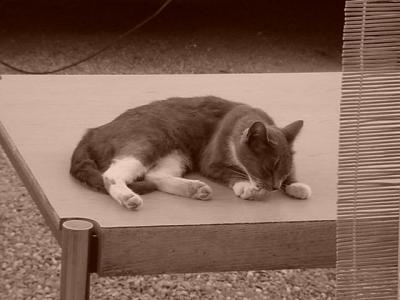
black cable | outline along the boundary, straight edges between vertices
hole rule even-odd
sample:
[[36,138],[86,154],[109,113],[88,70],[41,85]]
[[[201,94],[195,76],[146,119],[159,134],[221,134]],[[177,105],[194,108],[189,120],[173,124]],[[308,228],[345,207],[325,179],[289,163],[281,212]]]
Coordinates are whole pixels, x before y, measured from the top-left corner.
[[173,0],[166,0],[154,13],[127,31],[121,34],[112,40],[104,46],[85,57],[74,62],[70,64],[57,68],[53,70],[43,71],[35,71],[25,70],[18,67],[12,65],[0,59],[0,64],[1,64],[15,71],[26,74],[34,74],[38,75],[49,74],[53,74],[70,68],[80,64],[89,60],[93,58],[101,53],[105,51],[130,34],[143,26],[153,19],[163,11]]

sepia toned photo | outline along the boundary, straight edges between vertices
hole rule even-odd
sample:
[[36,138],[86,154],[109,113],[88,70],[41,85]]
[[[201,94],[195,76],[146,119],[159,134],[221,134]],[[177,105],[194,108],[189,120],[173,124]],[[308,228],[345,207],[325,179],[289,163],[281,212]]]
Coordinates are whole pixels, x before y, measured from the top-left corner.
[[398,299],[399,182],[400,170],[398,140],[400,136],[399,68],[400,2],[386,0],[282,1],[86,0],[48,1],[4,0],[0,5],[0,299],[141,299],[265,299],[269,300],[354,299]]

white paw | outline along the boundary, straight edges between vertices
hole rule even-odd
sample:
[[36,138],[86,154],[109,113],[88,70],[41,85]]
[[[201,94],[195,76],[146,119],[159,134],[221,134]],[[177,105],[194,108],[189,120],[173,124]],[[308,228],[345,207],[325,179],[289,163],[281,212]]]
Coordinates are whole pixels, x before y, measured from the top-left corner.
[[212,189],[206,184],[200,181],[192,180],[194,181],[190,182],[190,197],[201,200],[210,200],[212,196]]
[[235,195],[243,199],[250,200],[254,200],[260,192],[260,189],[255,186],[255,185],[248,181],[239,181],[241,182],[237,182],[232,186],[233,192],[234,190]]
[[285,191],[289,196],[300,199],[306,199],[311,197],[312,191],[311,193],[311,188],[307,185],[303,183],[296,182],[286,186]]
[[134,193],[132,194],[127,196],[121,199],[121,202],[127,209],[132,210],[137,209],[143,205],[143,201],[141,197],[138,195]]
[[137,209],[141,206],[143,205],[143,201],[141,197],[135,193],[130,189],[126,186],[122,185],[114,184],[109,186],[109,190],[108,191],[110,195],[122,205],[128,209],[133,210],[133,209]]

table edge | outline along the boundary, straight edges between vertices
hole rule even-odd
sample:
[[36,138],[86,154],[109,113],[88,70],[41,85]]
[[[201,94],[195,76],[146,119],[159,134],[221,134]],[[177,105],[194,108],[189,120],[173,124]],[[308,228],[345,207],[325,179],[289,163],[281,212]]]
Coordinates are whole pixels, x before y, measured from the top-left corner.
[[[294,258],[287,262],[282,259],[272,260],[266,257],[260,252],[252,253],[264,258],[255,264],[243,261],[243,264],[232,268],[228,266],[212,268],[206,266],[191,270],[187,266],[180,267],[179,257],[171,267],[165,266],[161,273],[213,272],[230,271],[273,269],[318,268],[327,268],[336,267],[336,220],[316,220],[314,221],[296,221],[216,224],[151,226],[145,227],[118,227],[96,228],[96,239],[92,253],[96,256],[96,263],[92,265],[91,272],[95,272],[100,276],[143,275],[158,274],[151,265],[143,265],[141,259],[137,259],[134,255],[125,256],[121,262],[119,252],[128,252],[140,246],[146,248],[154,242],[151,237],[156,235],[157,239],[165,240],[178,235],[176,249],[168,249],[162,243],[158,243],[160,250],[179,252],[180,242],[185,241],[185,236],[202,236],[211,230],[218,235],[220,242],[224,239],[225,235],[230,235],[240,239],[240,237],[251,235],[254,231],[258,231],[258,235],[276,235],[284,231],[295,240],[293,248],[288,250],[286,254]],[[240,252],[245,250],[261,248],[261,243],[255,238],[252,245],[238,245],[244,249],[235,250]],[[315,247],[319,249],[319,257],[312,257],[306,251],[297,248],[306,248]],[[195,260],[198,249],[187,244],[182,253],[192,253]],[[285,249],[285,240],[279,241],[273,243],[272,249]],[[310,230],[309,237],[304,242],[295,237],[303,235]],[[150,241],[144,240],[140,242],[135,241],[135,237],[142,236],[150,237]],[[206,249],[209,241],[204,242]],[[203,257],[196,257],[201,261]],[[227,244],[231,243],[228,237]],[[140,269],[135,268],[139,264]],[[238,253],[233,251],[234,256]],[[223,247],[224,243],[219,244]]]
[[33,199],[45,220],[56,240],[61,244],[61,220],[51,205],[43,191],[33,175],[30,169],[17,148],[2,122],[0,120],[0,143],[11,163]]

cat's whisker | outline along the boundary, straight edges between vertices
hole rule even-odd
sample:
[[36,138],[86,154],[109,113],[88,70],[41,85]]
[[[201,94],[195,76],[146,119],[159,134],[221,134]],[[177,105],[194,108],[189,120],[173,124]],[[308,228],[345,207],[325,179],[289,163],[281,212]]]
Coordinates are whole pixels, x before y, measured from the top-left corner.
[[249,179],[247,175],[245,174],[240,173],[238,172],[234,172],[235,174],[241,177]]
[[237,175],[238,175],[242,178],[246,178],[247,180],[249,179],[247,175],[248,174],[246,174],[242,172],[236,171],[238,170],[231,169],[231,171]]
[[241,174],[236,174],[236,177],[242,179],[246,181],[250,181],[249,180],[248,176],[240,175]]
[[246,176],[244,176],[236,175],[237,178],[242,179],[245,181],[249,181],[249,178]]
[[250,174],[250,179],[248,175],[242,172],[238,171],[234,169],[231,169],[231,171],[237,175],[239,175],[239,178],[242,178],[246,180],[253,180],[256,184],[258,186],[262,189],[268,189],[268,187],[265,183],[264,185],[263,181],[258,177]]
[[266,184],[260,179],[256,177],[255,180],[256,183],[258,187],[262,188],[260,189],[270,190],[269,186]]
[[259,177],[252,175],[250,175],[251,179],[257,183],[263,184],[262,181],[263,183],[262,179],[259,178]]
[[231,171],[239,174],[243,174],[244,176],[245,173],[241,171],[239,171],[233,168],[230,168]]

